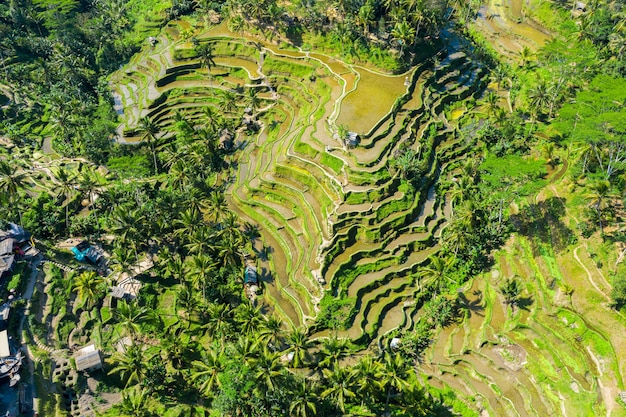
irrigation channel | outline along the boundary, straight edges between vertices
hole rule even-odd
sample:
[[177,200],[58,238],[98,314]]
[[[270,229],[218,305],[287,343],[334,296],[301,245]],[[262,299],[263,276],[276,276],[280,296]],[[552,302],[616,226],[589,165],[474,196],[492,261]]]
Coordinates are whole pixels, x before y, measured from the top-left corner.
[[[202,32],[196,39],[214,44],[215,64],[211,69],[201,68],[197,59],[185,59],[194,46],[178,36],[190,23],[172,21],[153,46],[144,49],[110,79],[124,123],[119,129],[121,142],[132,143],[139,139],[132,136],[141,117],[148,116],[165,128],[172,125],[177,110],[200,126],[205,123],[204,109],[209,106],[229,117],[242,117],[247,90],[256,90],[261,103],[251,116],[262,126],[256,134],[237,133],[236,176],[227,192],[230,206],[241,218],[259,226],[261,238],[254,243],[264,290],[258,301],[293,326],[312,326],[325,294],[348,300],[355,313],[351,326],[336,335],[363,343],[378,343],[393,329],[411,329],[420,314],[415,272],[439,248],[439,239],[451,215],[451,200],[439,184],[460,174],[462,159],[472,144],[456,132],[458,121],[473,107],[463,103],[484,93],[487,83],[487,69],[473,58],[470,46],[452,38],[445,49],[400,76],[386,75],[315,52],[286,50],[229,32],[224,23]],[[584,320],[558,286],[548,285],[549,277],[561,276],[558,284],[566,282],[559,261],[537,258],[522,238],[514,243],[516,254],[534,261],[522,265],[510,252],[499,255],[497,268],[458,291],[467,311],[462,323],[443,329],[425,355],[421,370],[431,386],[455,390],[460,401],[480,413],[502,416],[591,415],[609,414],[613,408],[604,392],[607,380],[617,381],[608,390],[621,389],[621,376],[611,339]],[[515,274],[528,278],[527,289],[539,294],[528,310],[512,312],[504,307],[495,288],[501,278]],[[388,162],[404,147],[426,157],[430,164],[417,189],[408,185]],[[219,97],[224,90],[235,94],[237,110],[220,110]],[[337,136],[338,125],[358,134],[361,140],[352,147]],[[313,327],[311,338],[327,337],[330,332]],[[515,33],[510,38],[529,39],[527,35]],[[493,18],[481,20],[495,25]]]

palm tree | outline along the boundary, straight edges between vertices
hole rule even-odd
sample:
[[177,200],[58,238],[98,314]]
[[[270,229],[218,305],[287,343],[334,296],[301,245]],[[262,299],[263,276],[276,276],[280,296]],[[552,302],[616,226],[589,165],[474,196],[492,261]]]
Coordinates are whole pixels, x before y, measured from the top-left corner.
[[388,406],[391,397],[394,390],[397,392],[401,392],[409,385],[407,381],[411,367],[400,354],[386,352],[384,358],[383,365],[379,374],[379,380],[382,388],[387,388],[386,401],[386,406]]
[[56,180],[58,184],[58,188],[57,197],[63,197],[63,202],[65,206],[65,227],[67,231],[69,224],[69,201],[70,197],[75,191],[76,180],[76,176],[71,174],[64,168],[60,167],[56,173]]
[[443,283],[447,280],[449,280],[448,273],[451,267],[454,262],[454,258],[443,258],[439,256],[431,256],[429,265],[422,268],[419,272],[421,282],[420,284],[420,288],[436,286],[438,294],[442,291]]
[[213,191],[210,196],[208,200],[204,203],[204,213],[207,219],[214,224],[218,224],[221,220],[225,218],[229,211],[227,203],[223,193],[217,191]]
[[103,294],[106,289],[105,280],[94,271],[85,271],[78,276],[73,283],[73,287],[77,292],[79,297],[88,308],[91,308],[95,303]]
[[239,337],[237,341],[234,346],[234,358],[247,365],[251,364],[254,359],[258,357],[259,353],[259,346],[258,342],[251,339],[246,335]]
[[243,239],[233,234],[228,234],[221,237],[215,244],[211,245],[215,255],[221,261],[221,265],[224,266],[239,267],[241,264],[241,254],[240,249],[244,243]]
[[122,402],[117,406],[123,417],[147,417],[152,414],[147,409],[148,398],[148,393],[146,389],[136,386],[129,390],[124,390],[122,393]]
[[499,288],[501,292],[505,299],[505,304],[510,305],[513,307],[518,304],[520,295],[522,290],[522,286],[519,280],[515,277],[511,278],[506,278],[503,283]]
[[261,321],[259,335],[259,340],[267,344],[268,347],[273,350],[280,350],[284,342],[284,338],[282,335],[283,332],[282,327],[283,322],[279,318],[274,315],[268,317]]
[[149,311],[146,307],[142,307],[137,304],[137,302],[132,302],[120,301],[114,312],[114,315],[119,323],[122,324],[122,328],[127,332],[133,342],[138,334],[141,332],[142,325],[150,321]]
[[232,311],[227,304],[212,304],[214,303],[208,305],[206,312],[207,319],[205,324],[202,327],[212,340],[220,340],[222,345],[223,345],[225,339],[231,336],[233,325],[233,316]]
[[120,273],[120,275],[125,273],[128,274],[132,273],[134,263],[136,262],[136,257],[129,247],[121,245],[115,245],[115,246],[112,252],[111,261],[113,268],[113,270]]
[[187,321],[188,327],[191,323],[191,318],[192,314],[196,311],[199,306],[199,302],[197,297],[195,293],[186,285],[182,285],[179,289],[176,294],[176,303],[177,307],[183,311],[185,315]]
[[263,392],[274,391],[277,387],[283,373],[283,367],[280,361],[279,354],[271,351],[266,346],[261,352],[258,358],[253,361],[253,366],[255,377],[257,384],[263,387]]
[[528,46],[524,46],[520,52],[519,53],[519,57],[520,55],[521,62],[520,66],[522,67],[526,67],[532,60],[535,54],[534,53]]
[[324,375],[326,389],[321,394],[321,398],[330,398],[344,414],[346,404],[351,398],[355,398],[355,374],[351,369],[344,367],[336,367],[331,370],[329,369],[323,369],[323,377]]
[[158,168],[155,145],[157,140],[157,136],[160,132],[159,126],[152,120],[146,116],[140,119],[138,127],[141,134],[141,141],[146,140],[149,144],[153,158],[154,168],[154,174],[157,175],[158,173]]
[[191,374],[191,381],[197,384],[200,391],[205,397],[212,397],[216,389],[220,387],[219,375],[224,369],[224,362],[223,353],[224,352],[209,348],[203,355],[200,361],[197,360],[192,362],[193,367]]
[[227,90],[223,90],[221,94],[220,110],[224,113],[230,113],[234,112],[237,108],[237,100],[235,94]]
[[235,15],[230,18],[228,22],[229,29],[233,32],[238,33],[240,34],[242,42],[242,44],[245,42],[243,34],[247,24],[246,23],[245,19],[243,19],[243,17],[239,15]]
[[138,384],[145,380],[146,365],[145,365],[150,359],[145,357],[145,352],[142,346],[135,344],[131,344],[125,348],[125,352],[116,352],[106,360],[116,366],[109,371],[109,374],[118,374],[125,385],[127,387],[134,384]]
[[237,309],[235,314],[235,318],[240,327],[240,329],[242,334],[250,336],[256,333],[261,326],[262,322],[262,317],[260,307],[256,307],[251,304],[247,302],[243,302]]
[[397,41],[400,46],[400,55],[403,56],[405,47],[411,45],[414,39],[415,33],[415,29],[409,24],[407,20],[403,20],[396,23],[391,32],[392,37]]
[[189,275],[195,288],[202,292],[202,299],[206,302],[206,288],[207,286],[214,276],[216,272],[216,264],[207,254],[196,254],[191,257],[191,262],[189,266]]
[[493,116],[496,112],[499,107],[499,103],[500,99],[498,95],[498,94],[493,91],[489,91],[485,99],[485,101],[487,105],[487,111],[489,115]]
[[254,114],[259,107],[261,103],[261,100],[259,96],[258,97],[258,92],[256,88],[250,88],[247,90],[246,105],[252,109],[252,113]]
[[338,362],[348,354],[348,340],[344,338],[339,338],[335,335],[322,341],[322,347],[320,351],[321,359],[318,364],[319,367],[328,368],[332,368],[338,366]]
[[603,232],[602,213],[605,207],[605,202],[608,196],[610,198],[611,185],[608,180],[599,180],[592,183],[588,186],[589,191],[585,194],[585,198],[590,201],[590,207],[594,209],[597,213],[599,226],[602,234]]
[[358,396],[361,398],[373,400],[378,395],[380,387],[379,375],[381,371],[382,367],[381,363],[378,361],[373,359],[372,355],[365,355],[359,360],[354,369],[357,376],[357,391],[360,395]]
[[216,65],[214,59],[214,48],[212,43],[206,42],[194,46],[194,50],[200,60],[201,68],[206,68],[209,79],[211,79],[211,69]]
[[289,348],[287,350],[288,353],[293,353],[292,364],[294,368],[298,368],[302,366],[306,360],[308,356],[308,349],[312,346],[305,331],[299,328],[294,328],[289,334],[287,338],[287,343],[289,344]]
[[[143,227],[144,216],[140,214],[139,210],[130,210],[126,207],[119,206],[114,209],[109,216],[109,231],[116,236],[122,246],[132,246],[133,241],[135,244],[140,238],[140,232]],[[133,246],[137,258],[136,248]]]
[[[550,95],[550,88],[545,80],[540,79],[535,86],[532,87],[528,93],[530,110],[532,114],[539,114],[543,113],[544,108],[550,105],[552,101],[552,97]],[[534,123],[534,117],[533,120]]]
[[[19,197],[19,192],[30,185],[27,180],[27,174],[23,171],[19,173],[20,166],[16,161],[8,162],[4,160],[0,160],[0,193],[5,194],[7,197],[9,204],[16,205]],[[18,206],[17,211],[20,219],[20,223],[22,223],[22,218],[21,211]]]
[[294,393],[291,401],[289,411],[291,416],[296,417],[301,417],[318,416],[316,402],[317,398],[315,394],[307,383],[304,378]]

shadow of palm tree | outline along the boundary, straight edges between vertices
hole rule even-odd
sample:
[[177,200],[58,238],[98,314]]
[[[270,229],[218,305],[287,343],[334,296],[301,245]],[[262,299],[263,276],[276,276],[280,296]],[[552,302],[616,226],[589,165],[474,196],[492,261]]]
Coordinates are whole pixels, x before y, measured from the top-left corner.
[[515,305],[519,308],[526,311],[529,311],[529,307],[534,303],[534,300],[530,297],[521,297],[516,300]]
[[472,300],[468,299],[464,293],[459,293],[457,300],[457,307],[461,310],[466,311],[468,319],[472,316],[472,313],[480,317],[485,317],[482,313],[484,311],[482,292],[476,291],[472,294],[477,297]]

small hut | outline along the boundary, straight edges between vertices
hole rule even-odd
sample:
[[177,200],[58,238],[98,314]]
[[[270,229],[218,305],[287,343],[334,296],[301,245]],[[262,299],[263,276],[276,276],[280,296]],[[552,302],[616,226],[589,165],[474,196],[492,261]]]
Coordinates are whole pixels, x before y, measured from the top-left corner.
[[233,136],[229,129],[225,128],[221,130],[219,141],[219,149],[225,150],[228,151],[232,149],[233,145]]
[[259,283],[258,282],[257,274],[257,270],[256,266],[250,264],[246,266],[244,275],[245,275],[244,279],[244,283],[247,285],[251,285]]
[[78,371],[84,371],[91,372],[102,368],[103,365],[99,350],[95,348],[95,344],[91,344],[81,349],[76,353],[75,358],[76,367]]
[[91,263],[95,265],[99,265],[104,259],[103,254],[96,248],[90,244],[86,241],[82,241],[70,250],[74,253],[76,259],[80,262],[86,261]]
[[348,134],[346,138],[345,139],[345,146],[350,149],[355,148],[360,142],[360,138],[358,134],[354,132],[348,132]]

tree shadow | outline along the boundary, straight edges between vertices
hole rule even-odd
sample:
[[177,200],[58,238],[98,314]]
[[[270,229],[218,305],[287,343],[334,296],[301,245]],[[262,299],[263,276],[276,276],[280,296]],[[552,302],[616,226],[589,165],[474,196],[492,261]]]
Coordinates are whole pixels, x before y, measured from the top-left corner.
[[569,246],[576,238],[573,232],[561,219],[566,216],[565,205],[565,199],[558,197],[551,197],[547,199],[520,209],[519,213],[510,217],[511,221],[520,234],[529,238],[534,256],[541,254],[540,248],[540,244],[546,242],[550,243],[555,253],[561,252]]
[[266,263],[269,259],[269,255],[274,252],[273,248],[272,247],[263,245],[260,251],[255,248],[254,247],[254,251],[258,259]]
[[480,317],[484,317],[483,310],[484,312],[483,300],[481,291],[476,291],[474,295],[477,297],[473,300],[469,300],[464,293],[459,293],[457,300],[457,308],[466,312],[467,318],[471,318],[473,313]]
[[533,298],[529,296],[530,297],[521,297],[517,299],[515,303],[516,307],[528,312],[530,307],[534,302]]
[[258,280],[264,284],[269,284],[273,282],[274,280],[272,273],[267,269],[263,267],[259,269],[258,274]]

